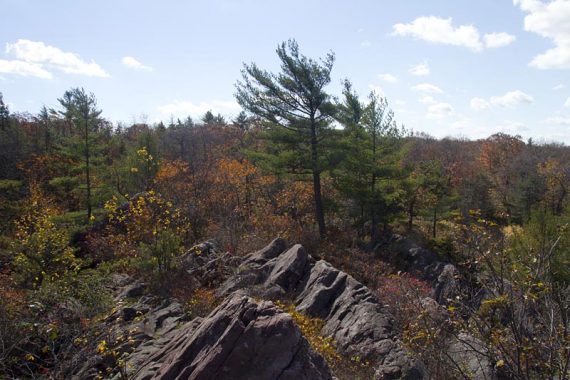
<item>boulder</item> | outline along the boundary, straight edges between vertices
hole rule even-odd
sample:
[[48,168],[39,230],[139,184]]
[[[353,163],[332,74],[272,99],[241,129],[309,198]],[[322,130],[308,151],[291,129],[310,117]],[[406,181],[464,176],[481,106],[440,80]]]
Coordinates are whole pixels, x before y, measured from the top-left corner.
[[287,249],[287,244],[285,240],[281,238],[276,238],[268,245],[262,249],[249,255],[245,261],[244,264],[252,263],[263,264],[268,261],[278,256],[282,253]]
[[134,375],[134,379],[237,379],[257,379],[261,380],[286,379],[333,379],[332,375],[325,361],[313,351],[289,315],[281,311],[270,302],[264,301],[258,303],[243,294],[235,294],[230,296],[206,318],[190,322],[182,327],[159,351],[149,356]]
[[135,283],[124,288],[124,290],[119,294],[118,298],[134,298],[142,296],[144,292],[146,289],[146,284],[142,283]]
[[280,286],[285,292],[294,292],[296,287],[307,271],[309,262],[309,256],[303,247],[299,244],[297,244],[280,256],[278,262],[277,260],[267,280],[267,284]]
[[394,234],[392,243],[390,245],[389,255],[385,258],[397,266],[399,269],[417,274],[422,279],[434,283],[439,275],[443,269],[446,263],[439,260],[437,254],[429,250],[424,248],[417,244],[410,238]]

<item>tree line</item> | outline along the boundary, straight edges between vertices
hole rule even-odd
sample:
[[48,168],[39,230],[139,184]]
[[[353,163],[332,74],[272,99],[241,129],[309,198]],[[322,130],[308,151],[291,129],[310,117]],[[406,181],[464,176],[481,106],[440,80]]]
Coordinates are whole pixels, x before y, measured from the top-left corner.
[[[205,186],[216,193],[213,183],[203,183],[221,160],[233,160],[241,165],[252,165],[256,173],[243,176],[244,195],[237,202],[251,211],[253,203],[261,200],[251,192],[256,176],[273,176],[276,183],[262,193],[276,207],[275,191],[293,182],[305,187],[310,183],[313,216],[303,215],[306,228],[316,224],[321,239],[327,235],[327,224],[348,223],[375,242],[391,222],[404,220],[410,230],[418,216],[429,222],[431,234],[436,238],[438,221],[454,215],[469,216],[469,210],[480,210],[485,217],[507,224],[527,220],[533,208],[540,204],[556,214],[562,213],[568,197],[568,148],[561,144],[538,144],[500,133],[479,141],[448,138],[439,141],[425,134],[415,134],[398,125],[387,99],[373,92],[364,100],[353,90],[350,80],[344,80],[342,94],[338,99],[326,91],[334,61],[334,54],[330,53],[322,60],[313,60],[302,55],[296,42],[291,40],[278,45],[277,54],[281,62],[281,72],[271,74],[253,63],[244,65],[242,80],[236,84],[236,98],[245,111],[229,122],[209,111],[196,123],[190,118],[152,125],[137,123],[127,127],[121,124],[115,126],[103,118],[94,95],[78,88],[68,90],[59,100],[59,109],[42,108],[36,115],[11,114],[2,101],[0,108],[1,125],[0,170],[4,186],[16,188],[26,182],[37,182],[70,212],[84,212],[86,220],[92,219],[94,210],[101,210],[105,201],[114,195],[126,200],[132,195],[155,187],[158,173],[174,163],[186,165],[190,177],[188,187]],[[196,198],[184,208],[195,209],[203,200]],[[290,217],[301,219],[298,208],[292,205]],[[208,220],[195,221],[197,226],[206,225]],[[274,207],[278,217],[284,208]]]

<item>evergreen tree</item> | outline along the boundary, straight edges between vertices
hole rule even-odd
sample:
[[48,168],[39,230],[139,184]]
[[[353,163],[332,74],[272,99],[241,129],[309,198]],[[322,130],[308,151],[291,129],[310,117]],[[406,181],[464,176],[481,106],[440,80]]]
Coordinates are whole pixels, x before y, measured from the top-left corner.
[[4,102],[3,99],[3,95],[0,91],[0,129],[2,130],[7,130],[10,114],[8,107]]
[[393,112],[389,109],[387,100],[372,92],[369,96],[368,104],[362,104],[349,81],[344,81],[344,101],[337,106],[339,110],[337,118],[345,127],[345,135],[343,139],[345,153],[341,164],[335,174],[336,181],[341,192],[354,203],[353,215],[357,216],[359,225],[369,224],[371,241],[375,242],[378,237],[378,224],[382,222],[386,223],[388,219],[397,209],[396,187],[393,178],[397,176],[398,143],[400,135],[400,131],[396,126],[393,119]]
[[87,218],[90,219],[92,214],[92,199],[91,166],[92,154],[93,134],[97,132],[99,127],[101,110],[97,109],[97,102],[93,93],[87,94],[83,88],[75,88],[65,92],[63,97],[58,100],[64,108],[63,114],[67,120],[71,121],[80,133],[82,141],[82,148],[85,167],[86,200],[87,214]]
[[44,152],[49,153],[51,146],[52,142],[51,119],[51,115],[48,109],[44,105],[40,110],[40,111],[35,118],[36,123],[39,125],[39,129],[41,134],[40,138],[43,140],[43,148]]
[[241,111],[238,115],[233,121],[233,124],[239,128],[242,132],[246,132],[249,130],[250,124],[250,120],[247,115],[244,111]]
[[301,168],[312,175],[315,210],[315,214],[321,236],[325,236],[326,230],[321,185],[321,176],[326,166],[323,160],[328,140],[332,135],[330,128],[335,109],[329,96],[324,89],[330,82],[330,75],[335,59],[333,53],[329,53],[324,60],[316,61],[300,54],[297,42],[292,39],[279,45],[276,52],[281,62],[281,72],[277,74],[270,73],[257,67],[255,63],[249,65],[245,64],[242,73],[242,80],[237,83],[236,99],[243,108],[267,122],[271,140],[277,143],[286,143],[292,148],[297,148],[297,154],[281,154],[282,163],[287,167]]
[[9,178],[17,178],[19,175],[16,165],[26,152],[25,136],[23,134],[22,128],[20,127],[18,118],[10,114],[8,106],[4,104],[1,91],[0,93],[0,179]]
[[371,208],[371,238],[373,242],[377,240],[377,225],[379,221],[379,213],[382,207],[389,204],[386,200],[385,194],[380,191],[378,183],[379,179],[389,173],[391,168],[388,162],[383,155],[387,156],[390,154],[386,150],[390,148],[391,138],[398,136],[398,130],[394,122],[394,113],[388,106],[387,98],[380,98],[376,93],[371,92],[369,96],[369,102],[364,111],[363,116],[363,125],[369,137],[369,155],[372,169],[369,175],[370,198]]
[[191,116],[187,116],[183,123],[183,126],[187,128],[191,128],[194,127],[194,122]]
[[222,125],[226,123],[226,121],[224,117],[219,113],[214,117],[213,124],[220,125]]
[[207,125],[214,124],[215,120],[215,117],[211,111],[212,110],[208,110],[204,115],[202,118],[202,122]]

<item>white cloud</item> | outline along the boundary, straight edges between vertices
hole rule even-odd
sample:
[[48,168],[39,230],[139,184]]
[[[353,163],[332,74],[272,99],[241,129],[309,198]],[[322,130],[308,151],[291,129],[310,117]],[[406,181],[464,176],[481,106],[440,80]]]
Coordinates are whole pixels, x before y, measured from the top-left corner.
[[209,110],[210,110],[214,113],[220,113],[222,114],[235,112],[240,110],[240,107],[238,103],[234,101],[228,101],[216,100],[209,102],[194,103],[190,101],[186,101],[174,100],[173,102],[163,105],[157,107],[159,111],[165,114],[201,116]]
[[429,83],[422,83],[412,87],[413,90],[420,92],[427,93],[431,93],[435,94],[439,93],[443,93],[443,90],[437,86]]
[[513,0],[514,4],[519,6],[526,14],[524,21],[524,27],[526,31],[532,32],[551,40],[554,46],[543,53],[535,56],[529,64],[531,66],[540,69],[570,69],[570,1],[566,0],[554,0],[546,2],[542,0]]
[[407,36],[433,43],[465,47],[473,51],[477,52],[481,51],[485,48],[493,48],[505,46],[511,43],[515,40],[515,36],[502,32],[485,34],[482,40],[478,29],[472,25],[454,25],[452,18],[442,18],[434,16],[423,16],[417,18],[408,24],[398,23],[393,26],[393,34],[399,36]]
[[359,44],[363,47],[369,47],[373,44],[370,41],[366,40],[363,41]]
[[461,119],[454,121],[451,125],[451,126],[454,130],[458,130],[460,131],[469,128],[471,128],[471,123],[472,123],[471,119],[465,118],[461,118]]
[[481,42],[478,30],[472,25],[466,25],[454,26],[452,23],[452,18],[445,19],[433,16],[415,18],[417,19],[407,24],[400,23],[393,26],[394,34],[400,36],[408,36],[433,43],[467,47],[474,51],[478,51],[482,50],[483,46]]
[[419,102],[428,105],[427,109],[426,118],[431,119],[442,119],[453,114],[454,113],[454,109],[450,104],[437,101],[433,96],[427,95],[422,95],[418,100]]
[[126,56],[121,59],[122,64],[128,68],[134,69],[136,70],[151,71],[154,69],[151,67],[143,64],[132,56]]
[[512,43],[516,40],[516,37],[507,33],[502,32],[500,33],[495,33],[485,34],[483,38],[486,48],[494,48],[503,47],[508,45]]
[[472,100],[471,98],[470,104],[471,108],[477,110],[484,110],[490,108],[490,103],[486,100],[482,98],[473,98]]
[[568,97],[565,102],[564,105],[564,107],[570,107],[570,97]]
[[95,61],[86,62],[80,58],[77,54],[69,52],[65,52],[53,46],[47,45],[40,41],[32,41],[23,39],[19,39],[18,41],[12,44],[6,44],[6,53],[14,55],[18,60],[23,61],[29,64],[35,64],[44,71],[43,64],[50,68],[55,68],[64,72],[89,76],[102,77],[110,77]]
[[519,90],[515,90],[507,92],[503,95],[499,96],[493,96],[488,99],[479,98],[475,98],[471,99],[470,105],[472,109],[479,110],[483,110],[488,109],[492,107],[496,107],[509,108],[517,106],[521,104],[529,104],[534,102],[534,98],[530,95],[523,92]]
[[38,64],[17,60],[4,60],[0,59],[0,73],[13,74],[24,76],[31,76],[46,79],[52,79],[52,74],[46,70],[42,68],[42,66]]
[[391,74],[387,73],[383,74],[378,74],[377,78],[378,77],[381,80],[385,82],[392,83],[396,83],[398,80],[398,78]]
[[544,122],[544,123],[558,126],[570,126],[570,117],[558,116],[548,117]]
[[427,111],[426,118],[431,119],[442,119],[451,115],[454,113],[454,108],[448,103],[439,102],[429,106]]
[[431,96],[424,96],[419,99],[420,104],[421,103],[428,104],[434,104],[438,102]]
[[529,104],[534,102],[534,98],[531,96],[519,90],[515,90],[506,93],[500,96],[494,96],[490,98],[490,104],[501,107],[513,107],[524,103]]
[[429,66],[427,62],[425,62],[414,66],[409,69],[409,73],[416,76],[425,76],[430,74],[430,70]]
[[564,88],[565,88],[564,84],[561,83],[553,87],[553,90],[560,90]]

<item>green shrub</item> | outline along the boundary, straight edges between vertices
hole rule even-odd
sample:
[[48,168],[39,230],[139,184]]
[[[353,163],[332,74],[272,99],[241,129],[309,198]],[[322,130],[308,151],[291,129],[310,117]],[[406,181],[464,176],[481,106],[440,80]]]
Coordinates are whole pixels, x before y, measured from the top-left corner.
[[164,274],[173,268],[173,259],[179,255],[181,250],[181,240],[174,232],[169,229],[165,229],[157,232],[155,235],[155,239],[149,243],[141,243],[141,249],[150,266],[150,269],[157,270],[159,274]]

